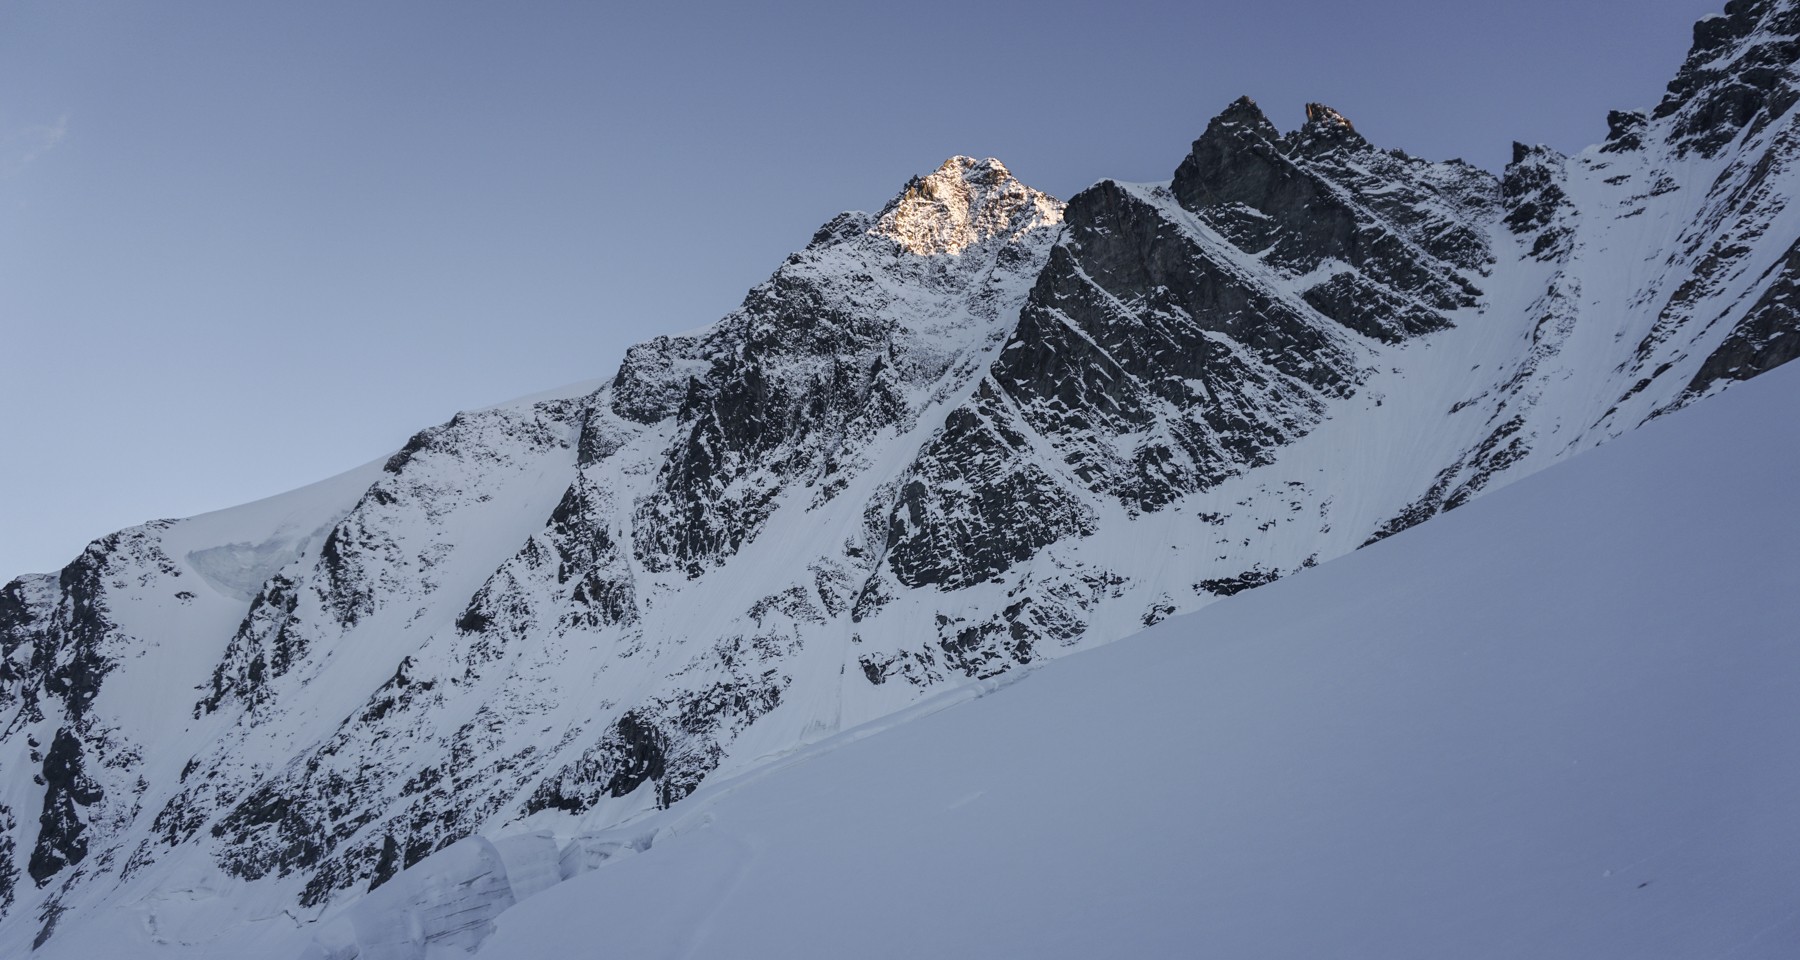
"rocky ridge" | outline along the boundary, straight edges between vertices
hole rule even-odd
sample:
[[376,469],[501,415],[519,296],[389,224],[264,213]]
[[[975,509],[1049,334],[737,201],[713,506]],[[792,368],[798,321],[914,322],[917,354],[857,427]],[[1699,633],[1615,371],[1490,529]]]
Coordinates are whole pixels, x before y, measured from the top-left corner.
[[1694,50],[1654,111],[1613,114],[1607,141],[1573,157],[1521,144],[1503,176],[1374,147],[1335,109],[1310,103],[1302,126],[1285,135],[1246,97],[1211,121],[1165,184],[1098,183],[1063,204],[1023,185],[998,161],[954,157],[875,213],[838,216],[715,326],[633,347],[611,380],[555,398],[466,413],[417,435],[384,463],[258,505],[130,529],[95,542],[61,573],[20,577],[0,591],[0,757],[14,776],[0,794],[0,949],[58,943],[69,918],[137,903],[159,943],[236,937],[231,920],[190,921],[175,891],[225,889],[248,917],[326,917],[455,843],[541,836],[565,873],[629,853],[610,839],[638,813],[679,802],[703,782],[914,704],[923,696],[1105,641],[1353,550],[1800,354],[1793,276],[1800,256],[1795,98],[1800,4],[1737,0],[1696,27]]

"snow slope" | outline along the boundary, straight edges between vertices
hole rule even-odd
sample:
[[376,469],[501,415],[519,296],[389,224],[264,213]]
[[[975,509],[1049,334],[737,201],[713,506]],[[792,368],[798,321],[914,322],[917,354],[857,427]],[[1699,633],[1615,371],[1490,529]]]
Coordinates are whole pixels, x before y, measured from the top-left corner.
[[1800,955],[1800,644],[1800,517],[1786,508],[1800,465],[1800,370],[1787,368],[1404,535],[1107,647],[1047,664],[1004,688],[866,736],[856,730],[767,772],[704,786],[684,804],[620,830],[649,849],[568,881],[504,913],[478,957],[1256,956],[1782,958]]
[[[314,935],[331,944],[465,940],[523,893],[641,847],[634,825],[848,730],[901,718],[1354,552],[1800,357],[1800,11],[1800,0],[1738,0],[1696,27],[1692,52],[1653,111],[1613,114],[1608,140],[1571,158],[1521,144],[1503,175],[1375,147],[1338,112],[1315,103],[1287,134],[1244,97],[1216,116],[1162,184],[1098,183],[1063,203],[1027,187],[997,161],[954,157],[873,213],[840,214],[714,325],[634,346],[611,378],[459,416],[421,431],[386,461],[280,498],[184,521],[156,521],[98,540],[60,572],[18,577],[0,589],[0,956],[78,940],[232,956]],[[1072,776],[1129,778],[1087,755],[1071,759]]]
[[[458,842],[313,928],[249,916],[225,938],[182,946],[148,923],[157,910],[114,911],[62,930],[37,956],[299,957],[368,960],[479,957],[1347,956],[1785,958],[1800,952],[1800,823],[1790,815],[1800,797],[1800,517],[1784,507],[1800,467],[1800,367],[1786,367],[1376,545],[1100,648],[945,692],[737,776],[710,779],[679,805],[571,836],[530,828]],[[222,909],[205,888],[190,890],[197,910]]]

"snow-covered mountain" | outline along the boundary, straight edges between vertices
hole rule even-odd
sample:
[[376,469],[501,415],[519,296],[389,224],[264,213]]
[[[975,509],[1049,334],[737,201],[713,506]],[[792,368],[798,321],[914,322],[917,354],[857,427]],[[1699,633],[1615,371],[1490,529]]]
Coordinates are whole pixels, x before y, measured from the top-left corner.
[[356,942],[370,958],[450,928],[423,907],[481,865],[512,882],[467,887],[455,906],[495,925],[478,958],[563,957],[1391,957],[1789,960],[1800,953],[1800,881],[1792,862],[1800,843],[1800,642],[1800,514],[1769,511],[1800,475],[1800,364],[1505,490],[1420,531],[1090,653],[930,697],[906,713],[738,777],[709,780],[690,800],[583,842],[609,841],[624,855],[506,911],[496,891],[531,897],[534,858],[556,854],[552,836],[470,839],[325,925],[316,955]]
[[1800,0],[1735,0],[1696,27],[1692,54],[1652,112],[1612,114],[1608,141],[1573,157],[1522,145],[1503,175],[1377,148],[1321,104],[1285,135],[1247,98],[1215,117],[1164,184],[1098,183],[1063,204],[1022,184],[998,161],[958,157],[910,183],[878,213],[839,215],[716,325],[634,347],[612,379],[457,417],[419,433],[387,461],[259,503],[103,537],[59,573],[18,577],[0,595],[0,952],[57,947],[59,926],[127,916],[146,945],[285,943],[467,836],[557,844],[558,879],[608,859],[613,828],[679,803],[705,780],[743,772],[958,688],[1105,642],[1355,550],[1800,355],[1800,214],[1788,202],[1800,189]]

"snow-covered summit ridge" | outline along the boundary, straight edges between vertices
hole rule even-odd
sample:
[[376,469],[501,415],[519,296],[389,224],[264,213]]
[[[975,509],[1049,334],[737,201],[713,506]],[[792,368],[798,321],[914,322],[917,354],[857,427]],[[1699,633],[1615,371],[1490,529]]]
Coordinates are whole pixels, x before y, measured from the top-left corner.
[[[1376,147],[1324,107],[1284,134],[1246,97],[1211,122],[1165,183],[1099,182],[1062,205],[1018,183],[998,162],[955,158],[881,211],[837,216],[715,324],[635,346],[608,382],[454,417],[360,474],[243,509],[147,525],[98,541],[61,573],[21,578],[0,589],[0,771],[0,846],[0,956],[42,940],[66,956],[99,924],[128,917],[127,947],[255,955],[242,938],[336,915],[400,875],[459,841],[543,832],[579,870],[623,851],[577,838],[603,835],[837,732],[1127,633],[1356,550],[1800,355],[1800,112],[1783,106],[1785,40],[1768,30],[1797,8],[1790,2],[1731,6],[1725,45],[1697,43],[1675,113],[1614,116],[1615,138],[1574,156],[1526,148],[1503,176]],[[1696,149],[1689,116],[1723,122],[1715,154]],[[1756,112],[1708,110],[1748,90]]]
[[1013,239],[1030,230],[1058,224],[1062,219],[1063,204],[1053,197],[1024,185],[996,158],[977,159],[960,155],[949,158],[932,174],[913,178],[898,196],[883,208],[871,233],[890,238],[912,253],[923,255],[959,254],[969,247],[994,237]]

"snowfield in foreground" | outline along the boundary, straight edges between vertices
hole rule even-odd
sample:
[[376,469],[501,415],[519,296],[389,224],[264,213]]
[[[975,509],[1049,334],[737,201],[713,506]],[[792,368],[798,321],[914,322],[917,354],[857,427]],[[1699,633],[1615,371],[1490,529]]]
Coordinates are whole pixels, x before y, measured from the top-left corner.
[[747,779],[706,783],[690,801],[617,831],[623,849],[648,848],[560,884],[502,914],[480,957],[811,957],[1032,956],[1793,958],[1800,948],[1800,519],[1790,506],[1800,466],[1800,369],[1781,370],[1388,541],[1107,647],[1049,663],[994,692],[868,735],[854,732]]

